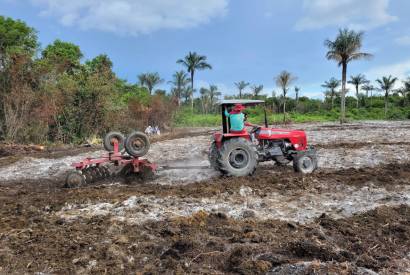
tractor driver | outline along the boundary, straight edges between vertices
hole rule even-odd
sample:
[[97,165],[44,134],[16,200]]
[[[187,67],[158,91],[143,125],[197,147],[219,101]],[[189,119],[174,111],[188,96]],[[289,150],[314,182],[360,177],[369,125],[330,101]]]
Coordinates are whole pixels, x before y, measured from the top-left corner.
[[246,126],[250,126],[254,127],[257,126],[247,122],[246,121],[246,117],[244,113],[241,112],[246,109],[242,104],[235,104],[234,106],[229,113],[225,108],[225,116],[230,118],[230,126],[231,124],[230,132],[235,133],[241,133],[244,131],[244,127]]

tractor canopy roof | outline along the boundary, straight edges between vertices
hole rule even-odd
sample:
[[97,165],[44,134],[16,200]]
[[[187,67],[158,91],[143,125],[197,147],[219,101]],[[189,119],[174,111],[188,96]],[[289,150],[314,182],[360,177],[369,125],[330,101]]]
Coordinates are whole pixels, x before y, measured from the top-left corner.
[[252,106],[264,103],[264,101],[262,100],[258,100],[240,99],[235,99],[231,100],[222,100],[219,104],[223,106],[232,106],[236,104],[241,104],[245,106]]

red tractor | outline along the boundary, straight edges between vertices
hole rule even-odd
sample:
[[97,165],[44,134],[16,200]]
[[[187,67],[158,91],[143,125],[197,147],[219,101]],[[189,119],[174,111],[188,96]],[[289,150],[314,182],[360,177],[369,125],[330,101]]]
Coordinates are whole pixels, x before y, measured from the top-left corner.
[[266,115],[266,107],[264,113],[265,119],[265,123],[264,127],[258,126],[254,126],[250,132],[245,129],[241,132],[231,131],[230,120],[225,114],[225,110],[228,110],[238,103],[244,106],[254,106],[265,102],[261,100],[225,100],[221,102],[222,120],[222,127],[223,131],[214,133],[208,156],[212,167],[223,174],[231,176],[242,176],[254,174],[258,162],[269,161],[274,161],[281,166],[293,162],[294,171],[306,174],[311,173],[317,168],[317,162],[316,151],[312,146],[308,146],[307,142],[306,133],[302,130],[292,130],[269,128]]

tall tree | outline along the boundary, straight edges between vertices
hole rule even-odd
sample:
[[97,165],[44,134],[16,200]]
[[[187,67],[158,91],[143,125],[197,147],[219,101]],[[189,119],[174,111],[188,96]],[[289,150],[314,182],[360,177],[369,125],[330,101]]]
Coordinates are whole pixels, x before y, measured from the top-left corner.
[[83,56],[82,51],[81,53],[80,47],[72,43],[63,41],[57,39],[51,44],[46,47],[42,52],[42,58],[54,66],[59,73],[66,72],[72,73],[76,69],[80,67],[80,61]]
[[200,93],[202,108],[203,113],[207,114],[208,112],[210,99],[209,94],[209,90],[207,88],[201,87],[200,89]]
[[38,47],[37,34],[35,30],[31,27],[27,26],[25,22],[2,16],[0,16],[0,71],[3,71],[10,59],[10,57],[16,54],[23,54],[28,55],[31,57],[35,52]]
[[263,89],[263,85],[254,85],[251,87],[252,93],[254,98],[258,98],[260,94]]
[[364,75],[360,74],[354,76],[350,76],[350,80],[347,82],[355,86],[356,96],[357,102],[356,107],[359,108],[359,93],[360,85],[369,83],[369,82],[365,77]]
[[340,29],[338,34],[334,41],[328,39],[325,41],[325,45],[328,49],[326,56],[328,60],[335,60],[339,66],[342,66],[342,80],[341,103],[341,113],[340,122],[343,123],[346,121],[346,101],[345,97],[346,93],[346,86],[347,64],[352,61],[360,59],[373,57],[370,53],[359,52],[362,46],[362,42],[364,34],[364,32],[357,32],[353,30],[345,29]]
[[177,103],[179,107],[180,105],[181,97],[183,96],[183,92],[187,85],[189,84],[190,80],[186,72],[182,71],[178,71],[173,74],[173,80],[168,82],[175,86],[172,88],[173,94],[177,100]]
[[299,97],[300,87],[296,86],[294,87],[295,93],[296,109],[297,109],[299,101]]
[[337,79],[333,77],[329,80],[324,82],[323,86],[322,84],[321,86],[327,89],[328,89],[331,102],[331,109],[333,109],[334,105],[334,99],[336,95],[336,90],[340,85],[340,80],[337,80]]
[[283,120],[285,123],[286,119],[286,95],[289,88],[288,88],[297,78],[294,76],[289,72],[285,70],[284,70],[275,78],[276,82],[276,85],[282,89],[283,97]]
[[392,90],[393,89],[395,84],[398,79],[389,75],[388,77],[384,76],[380,79],[377,79],[376,81],[379,85],[381,90],[384,91],[385,95],[384,94],[385,112],[385,117],[387,117],[388,103],[388,98],[389,94]]
[[182,59],[177,60],[177,63],[182,65],[186,67],[187,70],[189,74],[190,72],[191,89],[192,93],[191,94],[191,108],[193,112],[193,103],[194,81],[194,76],[196,71],[199,70],[212,69],[212,66],[208,63],[207,62],[207,57],[202,55],[200,55],[195,52],[190,52]]
[[242,98],[242,92],[250,83],[243,81],[238,81],[240,82],[236,82],[234,83],[237,88],[238,88],[239,94],[239,98]]
[[0,16],[0,138],[4,137],[9,139],[14,140],[19,132],[24,129],[30,116],[30,106],[33,105],[33,98],[38,97],[32,91],[34,74],[33,65],[34,55],[38,47],[36,31],[27,25],[22,21]]
[[218,91],[218,87],[215,85],[210,85],[209,90],[210,103],[211,107],[211,111],[213,111],[215,103],[219,96],[221,96],[221,92]]
[[368,83],[367,83],[362,86],[362,88],[365,92],[366,90],[366,97],[367,99],[370,91],[370,108],[372,107],[372,103],[373,93],[372,93],[375,89],[376,88],[372,85]]
[[141,86],[146,87],[148,90],[150,95],[151,95],[154,88],[156,86],[164,82],[164,81],[159,75],[156,71],[155,73],[145,73],[138,75],[139,82]]

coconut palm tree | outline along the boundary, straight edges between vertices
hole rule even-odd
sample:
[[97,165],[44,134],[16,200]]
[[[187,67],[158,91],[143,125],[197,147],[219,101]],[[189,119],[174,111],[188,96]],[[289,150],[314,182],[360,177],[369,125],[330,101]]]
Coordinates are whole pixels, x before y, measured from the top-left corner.
[[285,70],[284,70],[275,78],[276,82],[276,85],[282,89],[283,95],[283,120],[285,123],[286,119],[286,96],[288,89],[288,88],[297,78],[294,76],[289,72]]
[[236,82],[234,83],[237,88],[238,88],[239,92],[239,98],[242,98],[242,92],[250,83],[243,81],[238,81],[240,82]]
[[299,98],[300,87],[296,86],[294,87],[295,93],[296,108],[297,110]]
[[203,113],[207,114],[208,112],[210,100],[210,96],[209,95],[210,91],[206,88],[202,87],[200,88],[200,92],[202,108]]
[[180,107],[180,103],[183,92],[187,85],[189,84],[190,80],[186,72],[182,71],[178,71],[173,74],[173,80],[168,82],[169,83],[173,85],[174,87],[172,88],[173,94],[177,100],[178,107],[179,105]]
[[359,91],[360,85],[369,83],[369,82],[365,77],[364,75],[360,74],[359,74],[355,76],[350,76],[350,80],[347,82],[355,86],[356,94],[357,104],[357,110],[359,107]]
[[151,95],[154,88],[156,86],[164,82],[164,81],[159,75],[156,71],[155,73],[145,73],[138,75],[138,77],[140,85],[147,88],[150,94]]
[[[177,63],[182,65],[186,67],[187,70],[190,75],[191,87],[191,91],[196,91],[194,89],[194,76],[196,71],[199,70],[212,69],[212,66],[208,63],[207,62],[207,57],[202,55],[200,55],[195,52],[190,52],[182,59],[177,60]],[[191,108],[193,111],[193,92],[192,92],[191,99]]]
[[321,86],[329,90],[329,95],[331,102],[331,109],[333,109],[334,105],[334,99],[336,95],[336,90],[340,85],[341,81],[336,79],[336,78],[333,77],[326,81]]
[[395,84],[395,83],[398,79],[389,75],[388,77],[384,76],[380,79],[377,79],[376,81],[379,85],[381,90],[384,91],[385,95],[384,97],[385,109],[385,117],[387,116],[388,102],[388,98],[389,94],[392,90]]
[[254,98],[258,98],[260,94],[260,93],[263,89],[263,85],[253,85],[251,88]]
[[342,66],[342,81],[341,104],[341,113],[340,122],[344,123],[346,119],[345,118],[346,110],[345,105],[346,86],[347,64],[352,61],[372,57],[372,55],[368,53],[360,52],[361,47],[364,34],[364,32],[357,32],[353,30],[345,29],[340,29],[336,39],[332,41],[328,39],[325,41],[325,45],[328,49],[326,56],[328,60],[335,60],[339,66]]
[[221,96],[221,92],[218,91],[218,87],[215,85],[210,85],[209,90],[210,106],[211,104],[211,111],[213,111],[215,103],[219,96]]
[[403,87],[401,89],[401,94],[404,98],[404,101],[406,105],[410,103],[410,77],[407,78],[407,79],[403,81]]
[[365,92],[366,90],[366,97],[367,99],[370,91],[370,109],[372,106],[372,93],[375,89],[376,88],[372,85],[368,83],[367,83],[362,86],[362,88]]

